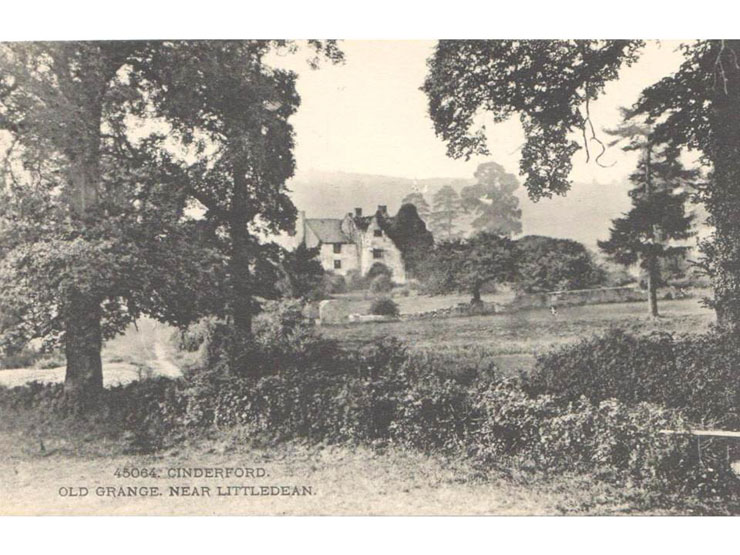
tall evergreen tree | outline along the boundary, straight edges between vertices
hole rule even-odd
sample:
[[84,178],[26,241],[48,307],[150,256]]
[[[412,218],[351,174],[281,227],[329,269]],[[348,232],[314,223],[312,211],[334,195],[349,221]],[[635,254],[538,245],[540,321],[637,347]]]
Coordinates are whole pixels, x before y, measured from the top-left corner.
[[460,235],[456,220],[460,216],[461,208],[460,198],[456,190],[448,184],[437,191],[433,197],[433,209],[429,216],[430,220],[429,223],[434,237],[438,240],[451,240]]
[[599,246],[613,261],[627,266],[639,263],[646,273],[650,316],[658,317],[657,290],[660,282],[659,259],[684,254],[688,247],[674,244],[692,237],[692,216],[686,212],[685,204],[691,187],[695,187],[699,176],[698,170],[685,169],[680,160],[680,151],[674,147],[655,147],[648,128],[634,125],[625,125],[611,133],[630,138],[630,144],[624,149],[640,151],[641,155],[636,171],[629,177],[633,187],[630,193],[632,200],[632,209],[622,217],[613,220],[609,240],[597,242]]
[[522,232],[521,217],[521,209],[519,209],[519,200],[513,193],[519,187],[519,183],[515,175],[506,172],[503,167],[495,162],[487,162],[479,165],[475,173],[476,184],[464,187],[461,192],[461,205],[464,210],[475,214],[475,218],[471,223],[475,231],[488,231],[509,237]]

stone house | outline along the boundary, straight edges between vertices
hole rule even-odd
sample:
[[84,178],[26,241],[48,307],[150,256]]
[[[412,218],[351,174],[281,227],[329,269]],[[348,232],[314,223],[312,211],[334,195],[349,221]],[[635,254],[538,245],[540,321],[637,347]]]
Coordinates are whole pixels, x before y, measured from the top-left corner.
[[363,216],[361,208],[355,208],[354,213],[348,213],[342,218],[306,218],[304,211],[299,212],[296,226],[297,240],[308,248],[319,248],[319,259],[325,270],[344,276],[353,271],[363,276],[376,264],[382,264],[392,271],[392,280],[397,283],[406,283],[407,274],[401,249],[387,233],[394,220],[388,213],[386,206],[380,205],[373,215]]

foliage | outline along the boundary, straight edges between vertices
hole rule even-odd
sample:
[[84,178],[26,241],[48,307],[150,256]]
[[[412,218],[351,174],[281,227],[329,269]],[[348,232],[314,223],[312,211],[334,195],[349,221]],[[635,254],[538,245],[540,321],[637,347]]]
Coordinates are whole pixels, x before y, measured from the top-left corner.
[[311,249],[307,248],[303,242],[294,250],[285,252],[281,265],[284,272],[283,278],[277,288],[284,290],[282,295],[291,297],[316,299],[322,297],[325,292],[331,293],[341,291],[327,291],[327,289],[337,289],[341,287],[336,279],[328,279],[321,263],[318,259],[320,248],[318,247]]
[[371,281],[369,289],[370,293],[375,294],[386,294],[391,292],[393,288],[393,282],[387,274],[379,274]]
[[429,257],[425,270],[427,278],[427,289],[432,295],[453,291],[463,291],[472,293],[473,302],[480,302],[481,287],[488,282],[499,283],[512,282],[516,279],[519,256],[519,252],[511,239],[488,232],[482,232],[468,239],[443,242],[436,245],[433,254]]
[[[393,338],[383,338],[355,351],[317,358],[313,366],[292,363],[304,346],[280,355],[275,371],[257,378],[253,372],[199,372],[180,380],[155,379],[106,390],[90,426],[111,436],[122,436],[131,451],[156,451],[182,441],[184,437],[199,438],[218,429],[240,428],[242,437],[281,440],[301,439],[316,443],[398,443],[421,451],[471,459],[483,472],[493,469],[539,473],[584,473],[591,478],[624,487],[640,488],[660,503],[661,496],[694,495],[723,504],[737,500],[738,482],[724,460],[724,449],[709,443],[698,453],[687,436],[660,434],[661,429],[686,430],[687,421],[680,413],[653,404],[609,399],[597,401],[578,396],[574,401],[557,394],[534,395],[516,381],[496,379],[491,369],[472,362],[457,363],[432,353],[414,354]],[[32,414],[36,429],[55,425],[68,414],[60,386],[33,384],[22,388],[0,389],[0,408],[5,413]],[[295,328],[297,311],[284,304],[266,324],[266,336],[288,348],[292,341],[283,332]]]
[[448,184],[437,191],[432,198],[433,207],[428,219],[429,226],[434,236],[437,241],[447,240],[448,241],[459,236],[460,231],[455,223],[461,212],[460,198],[456,190]]
[[399,316],[400,312],[398,304],[391,299],[386,297],[387,298],[378,298],[373,301],[369,309],[369,314],[386,316],[397,317]]
[[551,238],[542,236],[525,236],[515,241],[520,254],[517,287],[523,291],[530,293],[563,290],[585,289],[602,285],[606,277],[604,271],[597,266],[589,252],[582,244],[572,240]]
[[505,172],[503,166],[494,162],[487,162],[479,165],[475,173],[477,184],[464,187],[460,194],[462,207],[465,212],[473,212],[476,216],[472,223],[473,228],[478,231],[489,231],[505,236],[515,235],[522,232],[521,219],[521,211],[518,198],[512,193],[520,186],[515,175]]
[[620,68],[636,61],[642,41],[604,40],[441,40],[429,62],[429,71],[423,89],[428,96],[429,110],[437,134],[446,142],[449,157],[468,159],[475,154],[488,154],[484,127],[479,126],[478,112],[485,111],[491,115],[495,123],[505,121],[516,113],[520,118],[526,137],[520,164],[520,173],[526,176],[525,185],[532,198],[565,193],[570,187],[571,156],[581,147],[569,137],[572,131],[586,131],[590,123],[588,116],[588,103],[598,98],[607,82],[616,78]]
[[[508,41],[483,41],[453,40],[440,41],[429,64],[429,71],[424,86],[436,132],[447,144],[449,155],[456,158],[488,153],[484,127],[477,127],[481,110],[489,113],[495,122],[501,122],[518,113],[526,138],[520,163],[521,174],[526,175],[525,185],[533,199],[568,192],[573,154],[581,148],[569,135],[577,130],[582,134],[587,160],[592,158],[589,145],[596,142],[601,151],[593,159],[598,163],[607,146],[597,137],[588,104],[599,97],[608,81],[616,79],[620,68],[636,61],[644,42],[638,40]],[[712,279],[714,298],[711,302],[721,325],[734,329],[740,325],[740,191],[737,186],[740,173],[740,40],[696,40],[682,46],[684,61],[677,71],[644,90],[630,114],[647,116],[646,123],[653,126],[654,143],[688,148],[701,152],[704,165],[711,166],[710,180],[698,193],[709,214],[708,223],[717,231],[701,245],[705,258],[703,268]]]
[[365,280],[373,280],[377,277],[383,275],[387,276],[390,279],[392,276],[392,270],[386,265],[380,262],[375,262],[368,271],[365,276]]
[[434,241],[432,233],[428,230],[424,221],[418,213],[414,204],[403,204],[396,215],[383,226],[384,230],[401,252],[407,273],[412,276],[416,274],[430,248],[433,246]]
[[132,74],[135,59],[142,68],[160,43],[134,42],[58,42],[54,43],[10,43],[0,46],[0,125],[12,147],[5,153],[0,194],[0,272],[4,286],[0,294],[1,312],[12,316],[9,332],[19,342],[38,336],[52,342],[64,341],[68,360],[67,384],[70,393],[98,393],[103,386],[99,347],[103,339],[114,335],[142,314],[182,326],[203,313],[200,290],[217,292],[222,263],[218,252],[201,237],[199,224],[185,215],[187,175],[164,147],[165,137],[155,132],[132,141],[129,130],[145,102],[145,92]]
[[662,149],[652,143],[650,128],[626,122],[621,126],[609,133],[630,141],[624,150],[639,150],[643,154],[634,173],[629,178],[634,186],[630,193],[632,200],[632,209],[622,217],[613,220],[609,240],[598,242],[599,247],[615,262],[628,266],[638,262],[646,272],[651,314],[657,317],[657,289],[660,279],[659,260],[664,259],[675,259],[685,255],[688,247],[676,245],[675,242],[687,239],[692,235],[691,225],[693,216],[686,213],[685,204],[691,189],[697,187],[698,170],[686,170],[680,160],[680,151],[675,147],[662,145]]
[[228,258],[224,306],[215,308],[228,311],[237,334],[247,339],[251,331],[251,317],[257,310],[256,296],[266,296],[263,291],[277,282],[276,270],[279,265],[279,250],[270,245],[263,245],[258,235],[293,230],[297,213],[287,193],[286,182],[294,173],[293,130],[288,120],[297,110],[299,99],[295,86],[296,73],[270,67],[264,62],[265,55],[285,45],[280,42],[254,40],[250,41],[188,41],[166,42],[152,54],[152,63],[141,68],[141,81],[147,88],[150,110],[167,122],[176,138],[193,154],[196,161],[188,166],[190,181],[187,194],[205,208],[205,218]]
[[595,403],[614,398],[631,405],[642,402],[650,402],[664,407],[679,409],[697,425],[735,429],[740,427],[740,379],[736,362],[740,353],[740,342],[731,334],[714,332],[700,335],[678,336],[660,333],[643,336],[635,336],[613,329],[602,336],[583,340],[572,346],[566,346],[538,358],[535,370],[527,380],[528,386],[533,393],[547,393],[573,402],[582,396]]
[[347,281],[343,275],[327,272],[323,274],[322,283],[322,290],[325,295],[340,294],[346,292],[348,289]]

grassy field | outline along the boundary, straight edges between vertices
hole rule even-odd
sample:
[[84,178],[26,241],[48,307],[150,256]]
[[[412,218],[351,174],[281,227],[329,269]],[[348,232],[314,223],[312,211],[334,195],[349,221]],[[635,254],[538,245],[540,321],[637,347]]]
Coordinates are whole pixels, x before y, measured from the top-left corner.
[[505,372],[531,368],[536,354],[616,326],[636,333],[656,331],[677,332],[696,332],[704,330],[714,321],[714,312],[702,305],[698,298],[660,301],[661,319],[647,318],[645,303],[627,303],[561,307],[555,317],[547,310],[532,310],[509,314],[357,324],[338,326],[326,326],[321,330],[325,336],[336,339],[345,344],[358,345],[383,336],[395,337],[418,349],[431,349],[455,352],[468,349],[485,348],[493,357],[498,366]]

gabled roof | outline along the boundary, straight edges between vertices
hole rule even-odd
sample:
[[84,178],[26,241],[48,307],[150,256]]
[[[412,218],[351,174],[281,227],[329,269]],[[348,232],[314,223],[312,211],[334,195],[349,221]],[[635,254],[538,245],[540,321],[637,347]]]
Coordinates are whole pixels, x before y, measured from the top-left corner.
[[329,218],[321,218],[317,219],[306,219],[305,223],[316,235],[319,240],[323,243],[352,243],[351,239],[341,230],[341,226],[342,220]]

